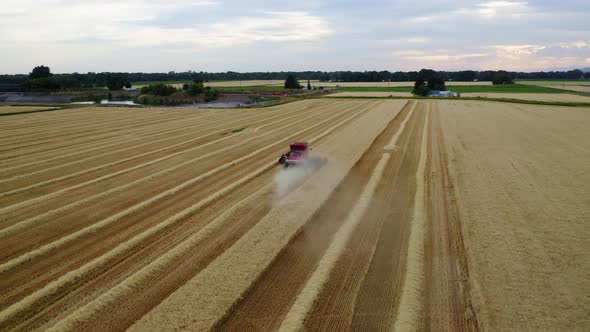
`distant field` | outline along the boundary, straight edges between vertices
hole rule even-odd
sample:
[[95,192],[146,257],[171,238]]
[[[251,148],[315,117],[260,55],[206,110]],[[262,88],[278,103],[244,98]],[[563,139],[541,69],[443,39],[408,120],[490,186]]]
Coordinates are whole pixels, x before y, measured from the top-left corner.
[[[284,81],[280,80],[250,80],[248,81],[224,81],[204,82],[205,86],[216,87],[214,88],[225,87],[237,87],[241,86],[245,88],[247,87],[263,85],[275,85],[279,84],[282,85]],[[183,84],[193,82],[189,80],[185,81],[150,81],[134,82],[130,83],[137,88],[147,85],[153,84],[162,83],[175,86],[182,86]]]
[[[501,92],[469,92],[461,94],[461,99],[468,98],[480,98],[483,100],[490,100],[506,102],[530,104],[554,105],[567,106],[581,106],[586,107],[590,106],[590,96],[586,96],[566,93],[515,93],[511,92],[507,93]],[[360,91],[335,92],[325,97],[344,98],[386,98],[390,97],[395,98],[415,98],[410,92]]]
[[160,83],[162,83],[170,85],[183,85],[181,84],[192,82],[188,80],[185,81],[145,81],[131,82],[131,83],[133,87],[138,87],[155,84]]
[[[371,87],[375,88],[380,87],[390,88],[399,87],[410,87],[414,85],[414,82],[404,81],[406,82],[321,82],[313,80],[309,82],[314,86],[321,87],[334,87],[338,86],[343,87]],[[491,82],[475,82],[469,81],[465,82],[457,81],[452,81],[450,82],[446,82],[446,86],[469,86],[473,85],[478,86],[482,86],[491,85]],[[307,84],[307,80],[300,80],[300,84],[305,85]]]
[[396,97],[412,97],[411,92],[396,92],[388,91],[390,92],[378,91],[350,91],[346,92],[341,92],[333,93],[326,96],[329,97],[391,97],[389,96]]
[[[521,80],[513,85],[505,85],[495,86],[488,82],[464,82],[454,81],[445,83],[450,90],[461,93],[563,93],[567,91],[590,92],[590,82],[579,80]],[[338,92],[400,92],[407,93],[412,91],[413,82],[328,82],[310,81],[311,85],[315,87],[328,87],[332,88],[338,86]],[[204,86],[210,86],[222,90],[283,90],[283,80],[245,80],[243,81],[226,81],[206,82]],[[164,82],[152,81],[144,82],[132,82],[133,86],[138,87],[151,84],[162,83],[172,85],[178,88],[182,88],[182,84],[190,82],[191,81],[168,81]],[[306,86],[308,80],[300,80],[301,85]]]
[[233,90],[231,91],[240,90],[282,90],[284,89],[282,85],[254,85],[250,86],[216,86],[215,88],[219,90]]
[[[253,87],[268,86],[268,88],[263,88],[273,90],[278,88],[279,86],[282,87],[284,81],[280,80],[246,80],[242,81],[219,81],[205,82],[204,85],[213,87],[218,88],[237,87],[241,87],[244,89],[250,89]],[[162,83],[170,85],[177,87],[182,87],[183,84],[192,82],[189,80],[184,81],[152,81],[132,82],[133,87],[140,87],[152,84]]]
[[226,81],[206,82],[204,86],[219,87],[239,87],[241,86],[245,88],[247,87],[258,86],[274,85],[278,85],[282,86],[284,84],[284,80],[244,80],[242,81]]
[[590,82],[589,84],[583,85],[566,85],[565,87],[561,85],[554,85],[546,86],[550,88],[561,89],[565,89],[567,90],[581,92],[590,93]]
[[516,82],[519,84],[535,86],[542,86],[550,88],[580,92],[590,93],[590,80],[520,80]]
[[[516,84],[512,85],[477,85],[455,86],[451,86],[448,90],[461,93],[473,93],[477,92],[482,93],[563,93],[564,90],[547,87],[532,85],[525,85]],[[362,91],[367,92],[411,92],[413,88],[408,86],[405,87],[401,86],[395,87],[343,87],[339,88],[339,91],[346,92],[358,92]]]
[[590,85],[590,80],[519,80],[515,81],[517,84],[536,85],[546,86],[551,85]]
[[480,92],[503,93],[563,93],[563,90],[540,86],[523,85],[519,84],[515,84],[511,85],[503,85],[475,86],[454,86],[449,90],[455,91],[461,93]]
[[590,103],[590,96],[584,96],[572,94],[564,93],[479,93],[463,93],[460,97],[472,97],[495,98],[506,98],[526,100],[536,101],[551,102],[563,102],[586,103]]

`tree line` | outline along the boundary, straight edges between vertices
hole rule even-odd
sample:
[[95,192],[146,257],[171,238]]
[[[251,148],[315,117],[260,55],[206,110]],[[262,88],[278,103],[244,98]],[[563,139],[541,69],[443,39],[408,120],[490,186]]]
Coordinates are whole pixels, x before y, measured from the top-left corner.
[[[31,76],[35,70],[29,74],[0,75],[0,91],[40,91],[73,90],[99,88],[119,89],[124,86],[130,86],[131,82],[160,81],[164,82],[175,81],[197,81],[254,80],[285,80],[290,74],[302,80],[317,80],[325,82],[377,82],[390,81],[394,82],[403,81],[414,82],[418,79],[419,71],[334,71],[330,72],[320,71],[311,71],[293,72],[289,71],[273,72],[254,72],[240,73],[231,71],[216,73],[189,71],[184,72],[148,73],[103,72],[99,73],[92,72],[84,73],[52,74],[42,77]],[[517,79],[590,79],[590,72],[585,73],[578,69],[566,71],[532,72],[506,72],[512,80]],[[499,71],[483,71],[466,70],[462,71],[438,71],[444,81],[493,81],[494,77]],[[44,66],[38,66],[43,68],[37,71],[43,75],[47,74]]]

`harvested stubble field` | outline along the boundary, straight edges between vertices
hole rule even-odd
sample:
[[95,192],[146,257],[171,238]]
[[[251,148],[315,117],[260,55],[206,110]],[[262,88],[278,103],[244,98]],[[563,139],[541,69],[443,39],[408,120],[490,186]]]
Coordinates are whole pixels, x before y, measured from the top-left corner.
[[[414,329],[437,330],[587,328],[589,301],[588,229],[583,226],[590,207],[586,166],[590,163],[589,110],[461,101],[347,100],[313,99],[262,109],[234,110],[115,109],[89,108],[7,117],[0,124],[0,330],[194,330],[353,329],[357,330]],[[314,154],[327,158],[327,162],[305,181],[297,183],[286,196],[277,197],[275,180],[287,172],[276,166],[277,157],[293,140],[311,141]]]

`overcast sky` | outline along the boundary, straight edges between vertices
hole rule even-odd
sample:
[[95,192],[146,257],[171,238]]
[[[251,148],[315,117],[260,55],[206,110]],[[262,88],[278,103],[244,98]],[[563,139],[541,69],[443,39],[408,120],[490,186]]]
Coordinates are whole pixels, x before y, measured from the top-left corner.
[[425,67],[437,70],[485,69],[530,71],[590,66],[590,1],[474,1],[448,0],[281,1],[164,0],[14,0],[0,5],[0,73],[27,73],[36,65],[49,65],[53,72],[124,71],[162,72],[190,70],[216,72],[222,71],[339,70],[417,70]]

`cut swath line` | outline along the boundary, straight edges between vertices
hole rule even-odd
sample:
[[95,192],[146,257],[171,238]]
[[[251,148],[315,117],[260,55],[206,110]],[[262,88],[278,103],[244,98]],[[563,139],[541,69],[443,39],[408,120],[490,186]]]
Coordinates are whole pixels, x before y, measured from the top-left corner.
[[[263,147],[232,162],[220,166],[189,180],[177,186],[139,203],[127,209],[68,235],[48,244],[39,247],[7,262],[0,265],[0,273],[5,272],[30,260],[52,251],[85,235],[94,232],[111,224],[132,213],[139,211],[149,205],[164,198],[172,195],[185,188],[194,184],[201,180],[228,168],[250,158],[267,149],[281,143],[277,142]],[[322,125],[341,115],[339,113],[312,126],[284,138],[285,140],[297,137],[300,133]],[[345,121],[359,115],[355,112],[352,116],[348,117]],[[221,152],[223,150],[217,150],[215,153]],[[283,128],[278,128],[275,130],[280,130]],[[201,158],[209,157],[206,155]]]
[[[76,173],[70,174],[66,178],[61,177],[55,179],[60,180],[66,179],[70,177],[79,175],[109,166],[113,166],[117,164],[125,162],[163,151],[187,144],[216,134],[210,132],[209,133],[174,144],[123,159],[118,160],[115,162],[96,166]],[[0,183],[11,181],[41,173],[45,173],[52,170],[75,164],[81,163],[87,160],[95,159],[101,155],[95,155],[90,157],[59,165],[43,169],[38,171],[20,175],[1,180]],[[107,152],[102,155],[111,154],[118,152],[134,149],[144,146],[152,145],[159,142],[185,136],[191,135],[191,133],[187,133],[174,137],[166,137],[162,139],[156,140],[126,148]],[[296,114],[285,118],[284,115],[279,115],[262,119],[252,123],[256,123],[271,120],[283,116],[282,120],[300,116],[303,114]],[[21,191],[37,187],[40,185],[49,184],[54,182],[53,179],[43,182],[37,183],[34,185],[27,187],[19,188],[18,191]],[[10,191],[12,192],[0,193],[0,195],[9,194],[17,191]],[[219,128],[223,128],[221,125]]]
[[31,306],[35,303],[62,290],[69,285],[81,279],[86,275],[106,265],[113,260],[129,251],[134,247],[154,235],[177,222],[188,215],[191,211],[195,211],[210,203],[270,169],[277,164],[273,161],[256,170],[256,171],[227,186],[197,203],[188,209],[182,211],[141,233],[121,244],[105,254],[87,263],[78,269],[67,273],[59,278],[14,304],[4,310],[0,316],[0,325]]
[[416,106],[416,102],[413,102],[413,103],[410,110],[408,114],[404,120],[401,124],[399,129],[389,142],[384,148],[386,150],[391,150],[395,149],[395,145],[403,131],[404,131],[405,127],[411,116]]
[[[206,119],[211,121],[204,122],[203,116],[195,116],[194,118],[186,119],[182,119],[185,126],[181,127],[180,128],[176,122],[167,123],[164,127],[173,128],[166,131],[158,130],[158,136],[163,134],[165,132],[173,132],[187,129],[184,127],[194,121],[200,122],[199,127],[206,127],[206,125],[222,123],[225,125],[223,126],[218,126],[219,129],[227,127],[227,119],[243,119],[249,117],[246,115],[238,117],[234,114],[222,114],[221,118],[211,119]],[[120,145],[120,141],[116,137],[109,140],[116,140],[116,142],[80,151],[64,154],[63,153],[58,156],[49,159],[41,160],[37,160],[27,163],[11,167],[3,168],[0,172],[2,172],[14,169],[43,163],[45,162],[57,160],[81,154],[111,146],[116,146]],[[143,135],[141,136],[152,135],[152,128],[141,128],[133,133]],[[153,125],[157,128],[162,128],[162,123]],[[17,159],[30,158],[30,154],[19,158]],[[140,137],[131,141],[140,141],[144,139]],[[265,119],[268,120],[276,117],[269,117]],[[304,109],[302,108],[292,111],[298,111]],[[261,116],[267,112],[256,115]],[[291,113],[291,110],[286,113]],[[164,139],[170,139],[168,137]]]
[[[392,154],[386,151],[382,156],[354,206],[342,225],[335,234],[332,242],[318,263],[317,267],[296,299],[280,326],[280,331],[286,331],[301,330],[304,321],[307,314],[312,307],[319,293],[328,279],[330,274],[347,245],[355,228],[361,221],[363,216],[370,205],[372,198],[383,175],[385,167]],[[409,112],[396,134],[388,145],[396,144],[404,127],[413,112]]]
[[424,275],[424,237],[426,224],[425,189],[426,163],[428,149],[429,111],[426,114],[422,137],[419,159],[416,176],[416,189],[414,201],[413,216],[408,243],[407,265],[402,292],[394,326],[394,331],[402,331],[417,330],[422,306],[421,302],[422,286]]
[[[57,331],[76,330],[76,326],[82,322],[88,321],[94,314],[103,310],[125,296],[132,296],[134,291],[141,285],[146,283],[154,274],[161,273],[166,269],[167,265],[177,259],[182,257],[188,253],[206,238],[223,226],[227,219],[239,209],[255,199],[259,199],[259,195],[268,190],[272,184],[267,184],[228,208],[220,215],[196,233],[183,241],[162,256],[158,258],[117,285],[91,302],[80,308],[70,315],[46,331]],[[195,211],[198,207],[194,206],[180,213],[187,215]]]
[[[90,143],[101,142],[110,140],[114,134],[108,133],[93,136],[91,135],[85,135],[81,137],[77,137],[76,143],[58,141],[56,145],[40,142],[26,146],[14,146],[10,148],[0,150],[0,152],[5,160],[16,159],[28,153],[21,153],[26,150],[30,154],[34,154],[34,153],[60,149],[66,147],[71,147],[83,145]],[[145,124],[139,124],[129,125],[127,129],[140,128],[151,123],[147,123]],[[5,155],[11,151],[15,151],[18,153]],[[151,124],[157,124],[158,120],[154,120]]]
[[322,257],[316,269],[296,299],[290,310],[287,314],[280,327],[280,331],[285,331],[300,330],[307,314],[314,302],[321,289],[326,282],[337,261],[344,250],[354,230],[361,220],[366,211],[369,206],[375,191],[382,177],[386,165],[390,158],[391,153],[384,153],[379,161],[363,191],[343,224],[334,235],[334,239]]
[[[176,214],[174,218],[170,218],[163,222],[152,227],[114,248],[112,250],[77,269],[69,272],[48,284],[43,288],[38,290],[16,303],[5,309],[0,316],[0,325],[11,320],[16,316],[30,308],[37,302],[42,301],[86,276],[87,274],[97,270],[119,256],[123,255],[135,246],[160,231],[172,225],[177,222],[179,218],[185,217],[185,210]],[[237,181],[225,187],[219,191],[209,196],[195,205],[201,207],[231,191],[272,168],[276,166],[276,161],[267,164]],[[317,141],[328,135],[349,121],[362,114],[371,107],[359,111],[353,112],[354,114],[346,118],[309,140],[312,143]],[[320,122],[313,127],[320,126],[331,119]],[[298,132],[286,138],[289,139],[298,135]],[[268,147],[265,147],[254,152],[254,154]],[[194,206],[188,209],[196,209]],[[182,185],[189,185],[186,182]]]
[[[146,135],[150,136],[155,135],[160,136],[166,133],[181,131],[186,130],[186,126],[195,121],[200,124],[196,128],[207,127],[213,124],[217,125],[221,122],[222,126],[216,126],[215,128],[220,129],[227,128],[227,126],[234,122],[238,123],[249,118],[249,114],[241,114],[237,116],[233,114],[223,114],[219,117],[211,119],[207,116],[208,121],[204,121],[203,116],[196,116],[193,118],[183,120],[182,127],[177,123],[169,123],[164,126],[168,130],[161,130],[162,126],[154,126],[158,129],[157,133],[153,133],[154,128],[142,128],[131,133],[143,136],[130,141],[143,141]],[[56,160],[62,159],[76,155],[82,154],[99,149],[103,149],[110,146],[116,146],[120,145],[120,141],[115,137],[110,140],[116,140],[116,142],[92,148],[66,154],[62,153],[58,156],[43,160],[37,160],[19,165],[10,167],[5,167],[0,170],[1,172],[34,165]],[[256,123],[273,119],[281,115],[273,116],[268,116],[268,112],[258,112],[255,117],[263,119],[256,121]],[[285,111],[284,114],[290,114],[305,110],[305,106],[300,108]],[[150,144],[172,138],[167,136],[166,138],[151,142]],[[335,105],[333,103],[325,103],[326,107]],[[176,137],[186,136],[186,134],[176,135]],[[25,156],[21,158],[30,158],[30,156]],[[234,121],[227,121],[229,120],[236,120]],[[109,151],[111,154],[113,151]]]
[[[95,134],[105,134],[105,128],[109,128],[113,127],[113,131],[122,131],[124,126],[123,122],[136,120],[136,117],[128,115],[117,118],[110,114],[107,121],[99,123],[98,120],[105,117],[100,116],[90,117],[84,117],[82,121],[79,119],[75,122],[67,124],[59,123],[59,131],[53,132],[49,135],[46,133],[35,131],[35,133],[27,136],[23,140],[22,133],[30,133],[30,129],[37,129],[47,127],[45,126],[37,126],[23,127],[13,130],[12,135],[3,137],[0,148],[10,147],[16,143],[21,144],[31,143],[43,139],[52,139],[57,138],[65,134],[72,135],[83,134],[91,134],[96,131],[103,131]],[[158,117],[142,117],[143,124],[157,123]],[[47,124],[55,126],[56,122],[54,121]],[[80,124],[85,124],[85,128],[82,130]],[[171,119],[168,121],[175,121],[175,119]],[[115,124],[112,126],[109,124]]]
[[[164,174],[170,173],[175,170],[218,153],[231,149],[233,145],[225,148],[184,162],[150,175],[125,184],[91,196],[89,196],[66,205],[37,215],[0,230],[0,238],[3,238],[27,228],[31,227],[37,223],[48,217],[60,214],[89,202],[115,194],[137,185],[153,180]],[[63,193],[63,190],[35,199],[33,202],[43,201]],[[5,211],[9,208],[15,209],[30,201],[25,201],[0,210],[0,212]],[[282,129],[282,127],[265,134],[265,136]],[[250,138],[241,142],[241,145],[255,138]],[[271,123],[263,126],[269,126],[275,123]],[[98,182],[99,178],[92,181]],[[337,116],[336,115],[330,118],[331,119]],[[0,264],[0,273],[2,269]],[[143,164],[140,166],[146,166]]]
[[[96,166],[92,168],[81,171],[64,176],[36,183],[33,185],[16,189],[8,192],[0,193],[0,197],[13,194],[27,190],[33,189],[41,186],[63,180],[97,170],[99,170],[105,167],[111,166],[132,160],[169,149],[184,145],[191,142],[204,138],[214,134],[210,133],[184,141],[155,150],[133,156],[113,162]],[[0,183],[17,179],[37,173],[46,172],[49,170],[62,167],[65,165],[73,164],[81,162],[80,160],[74,162],[49,168],[36,172],[20,175],[0,181]],[[160,140],[135,146],[135,148],[146,145],[153,144],[159,141],[170,139],[169,137]],[[256,121],[256,123],[280,117],[279,115]],[[301,114],[298,114],[288,117],[289,119],[293,117],[301,116]],[[179,136],[180,137],[188,135],[187,133]],[[89,159],[96,158],[96,156],[93,156]],[[127,148],[123,150],[130,149]],[[223,138],[222,140],[227,138]]]
[[[187,119],[180,121],[157,126],[158,125],[150,126],[133,131],[126,132],[125,136],[131,135],[134,136],[125,142],[127,143],[140,141],[141,143],[114,150],[107,150],[107,152],[93,155],[87,158],[77,160],[71,163],[59,165],[69,165],[75,163],[79,163],[89,159],[96,158],[106,155],[137,148],[144,146],[178,138],[194,134],[194,132],[186,132],[187,128],[196,129],[220,129],[225,127],[227,121],[230,117],[217,119],[213,121],[204,122],[199,116],[195,118]],[[22,168],[66,158],[81,154],[86,154],[91,151],[100,150],[113,146],[121,146],[120,137],[114,137],[110,139],[112,143],[97,146],[79,151],[67,153],[61,153],[54,157],[46,159],[36,160],[18,165],[2,168],[0,172],[4,173],[11,170]],[[211,125],[220,123],[224,124],[222,126],[210,127]],[[150,142],[145,142],[145,137],[150,137]],[[30,158],[30,155],[25,155],[22,159]],[[164,137],[154,140],[155,137]],[[12,159],[11,163],[15,162]],[[46,168],[41,171],[46,171]],[[175,133],[182,132],[179,134]]]
[[[225,137],[188,149],[171,154],[125,169],[112,173],[66,188],[41,196],[1,208],[0,209],[0,214],[5,214],[8,212],[44,201],[51,198],[61,196],[63,193],[95,183],[142,168],[187,152],[197,150],[230,138],[231,137]],[[56,182],[61,179],[67,178],[90,171],[86,170],[81,172],[75,173],[62,177],[42,182],[23,188],[18,189],[13,191],[0,194],[0,197],[33,188],[46,184]],[[172,168],[175,169],[185,165],[228,150],[236,145],[232,145],[227,147],[199,157],[177,165]],[[286,125],[265,133],[265,136],[289,126]],[[93,168],[99,169],[121,162],[118,161]],[[241,142],[241,145],[256,138],[253,137]],[[303,121],[309,118],[299,119]],[[170,168],[165,171],[170,171]],[[276,122],[283,122],[281,120]]]
[[[78,126],[75,131],[70,131],[69,128],[60,128],[59,133],[54,135],[40,134],[33,136],[27,136],[27,140],[18,140],[18,137],[12,141],[8,140],[4,141],[2,145],[0,145],[0,151],[6,151],[13,150],[17,148],[25,148],[37,146],[41,144],[46,145],[63,141],[63,136],[66,135],[72,139],[82,140],[94,136],[99,138],[120,132],[125,132],[125,130],[127,123],[120,124],[123,121],[117,120],[113,120],[106,124],[102,125],[93,124],[82,129]],[[134,123],[133,127],[141,127],[158,124],[158,119],[154,119],[152,118],[140,123]],[[112,128],[112,131],[107,132],[104,128]],[[168,124],[178,120],[173,119],[168,121]],[[115,125],[108,125],[112,123]]]

